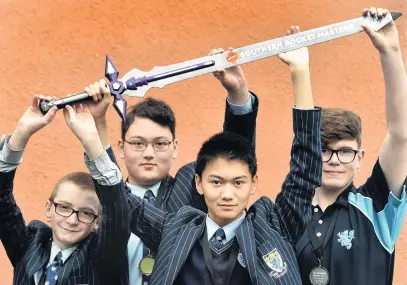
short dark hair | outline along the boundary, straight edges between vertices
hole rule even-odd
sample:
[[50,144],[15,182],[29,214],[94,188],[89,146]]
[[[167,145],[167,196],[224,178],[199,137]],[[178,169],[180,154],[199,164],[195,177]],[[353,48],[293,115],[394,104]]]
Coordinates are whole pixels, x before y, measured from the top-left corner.
[[175,138],[175,130],[176,124],[175,117],[174,113],[171,108],[166,102],[152,98],[148,98],[130,108],[126,115],[126,123],[122,120],[122,139],[124,140],[127,132],[129,128],[134,121],[136,117],[141,118],[146,118],[151,120],[161,126],[169,128],[174,140]]
[[257,171],[257,161],[254,149],[252,147],[250,142],[244,137],[231,132],[223,132],[216,134],[204,142],[197,156],[195,172],[200,178],[204,170],[210,162],[217,158],[223,158],[227,160],[238,160],[248,165],[249,170],[252,176],[256,175]]
[[362,142],[362,131],[361,118],[355,113],[351,111],[346,110],[337,108],[322,108],[321,127],[321,131],[322,147],[325,147],[331,143],[342,140],[354,140],[358,143],[358,147],[360,147]]
[[74,172],[66,175],[59,180],[55,185],[50,197],[49,198],[50,201],[54,201],[55,198],[58,192],[60,185],[66,182],[71,182],[78,186],[79,187],[84,190],[88,190],[95,191],[95,186],[93,182],[93,180],[90,174],[85,172]]

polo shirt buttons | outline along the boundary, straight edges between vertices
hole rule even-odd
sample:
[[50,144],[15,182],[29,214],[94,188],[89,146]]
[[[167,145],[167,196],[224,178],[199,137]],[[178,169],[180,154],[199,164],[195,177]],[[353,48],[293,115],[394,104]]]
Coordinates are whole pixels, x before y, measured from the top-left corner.
[[315,209],[314,207],[314,212],[317,213],[319,211],[317,207]]
[[321,233],[319,231],[316,235],[318,236],[316,237],[320,237],[321,235]]
[[320,224],[324,223],[323,222],[321,219],[317,222]]

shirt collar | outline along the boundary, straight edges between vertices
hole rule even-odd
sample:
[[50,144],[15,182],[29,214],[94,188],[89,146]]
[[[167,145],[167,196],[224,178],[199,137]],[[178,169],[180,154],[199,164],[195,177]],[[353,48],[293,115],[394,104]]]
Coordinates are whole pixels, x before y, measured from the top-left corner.
[[151,190],[153,193],[155,197],[157,197],[159,188],[161,184],[161,181],[148,188],[147,189],[136,185],[133,185],[128,182],[126,182],[126,185],[130,190],[132,194],[137,196],[143,198],[145,194],[148,190]]
[[234,221],[222,227],[221,227],[217,224],[207,215],[206,220],[206,228],[208,235],[208,241],[215,233],[220,227],[224,230],[226,238],[226,242],[228,242],[234,238],[236,234],[235,235],[236,230],[241,224],[245,218],[246,214],[245,210],[240,217]]
[[58,253],[61,252],[62,254],[62,262],[65,263],[65,262],[77,247],[78,246],[76,246],[62,250],[53,242],[52,241],[51,251],[50,255],[49,264],[53,262]]

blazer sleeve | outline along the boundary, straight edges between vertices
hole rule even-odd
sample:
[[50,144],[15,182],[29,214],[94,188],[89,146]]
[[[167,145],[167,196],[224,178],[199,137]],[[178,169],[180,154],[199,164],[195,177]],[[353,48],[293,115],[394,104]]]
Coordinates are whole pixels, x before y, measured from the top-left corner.
[[16,170],[9,172],[0,172],[0,237],[6,252],[14,268],[18,264],[19,260],[23,257],[27,250],[29,245],[30,236],[30,232],[26,224],[20,209],[17,205],[13,193],[13,184]]
[[203,196],[198,193],[196,189],[195,182],[195,168],[196,162],[191,163],[187,164],[180,168],[175,176],[172,188],[167,203],[166,210],[170,213],[176,213],[184,206],[189,206],[207,213],[207,207]]
[[141,198],[134,195],[127,193],[127,198],[130,209],[130,217],[131,221],[130,224],[132,233],[139,237],[146,246],[148,248],[154,252],[157,252],[160,244],[163,230],[167,220],[175,216],[176,215],[167,213]]
[[237,115],[233,114],[227,102],[226,103],[225,114],[225,118],[223,128],[224,132],[225,131],[233,132],[239,134],[248,139],[251,143],[253,148],[255,149],[256,139],[256,123],[258,111],[259,102],[258,98],[254,93],[250,92],[254,98],[253,102],[252,111],[247,114],[241,115]]
[[127,265],[112,261],[124,260],[123,258],[127,253],[127,244],[130,236],[129,213],[129,208],[124,188],[124,184],[121,179],[119,184],[111,185],[101,185],[95,179],[94,181],[96,192],[102,206],[102,212],[100,225],[97,231],[95,247],[93,251],[91,251],[91,259],[98,262],[107,262],[109,267],[112,268],[116,265],[121,266]]
[[293,108],[293,123],[294,137],[291,151],[290,170],[282,186],[282,190],[278,195],[275,202],[278,216],[281,224],[282,235],[286,237],[289,241],[295,243],[301,236],[312,217],[312,200],[314,195],[315,189],[321,185],[322,171],[322,160],[321,137],[320,123],[321,119],[321,109],[317,108],[310,110],[301,110]]

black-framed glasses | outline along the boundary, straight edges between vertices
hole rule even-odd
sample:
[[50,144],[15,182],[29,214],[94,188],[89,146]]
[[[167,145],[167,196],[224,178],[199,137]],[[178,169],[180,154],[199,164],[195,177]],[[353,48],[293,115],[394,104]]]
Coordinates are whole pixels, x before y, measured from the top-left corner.
[[147,142],[143,140],[135,140],[131,141],[123,140],[131,146],[132,150],[140,152],[145,150],[149,144],[151,144],[154,150],[158,152],[162,152],[168,150],[169,147],[171,143],[173,143],[174,140],[170,141],[166,140],[159,140],[152,142]]
[[92,224],[98,217],[98,215],[85,211],[77,211],[66,205],[60,204],[55,202],[51,202],[54,204],[55,208],[55,212],[59,215],[65,217],[70,217],[74,212],[77,216],[77,218],[80,222],[88,224]]
[[341,163],[346,164],[353,162],[359,150],[349,149],[340,149],[336,150],[330,149],[322,149],[322,154],[323,162],[329,162],[332,158],[332,157],[335,153],[338,159]]

